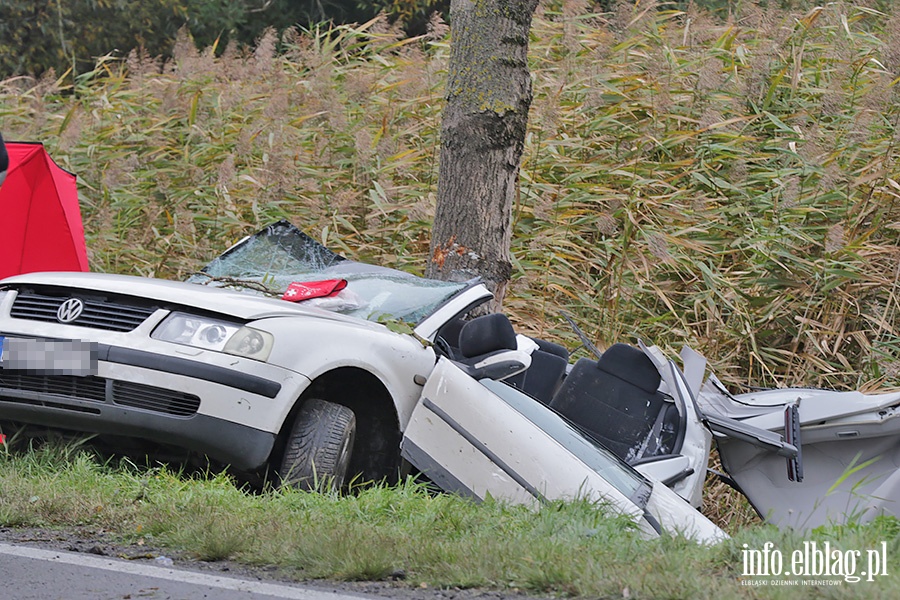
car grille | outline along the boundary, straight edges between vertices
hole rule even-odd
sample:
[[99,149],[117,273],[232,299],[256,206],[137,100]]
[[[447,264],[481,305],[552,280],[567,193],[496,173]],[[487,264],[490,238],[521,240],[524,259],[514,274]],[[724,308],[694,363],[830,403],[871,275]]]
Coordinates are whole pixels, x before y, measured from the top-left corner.
[[199,407],[200,399],[195,395],[167,390],[146,385],[120,381],[112,381],[112,396],[113,402],[120,405],[144,409],[156,412],[160,412],[176,416],[188,416],[196,413]]
[[70,397],[88,401],[105,402],[106,398],[106,383],[104,379],[96,377],[81,377],[66,375],[47,376],[26,374],[20,371],[0,370],[0,387],[36,393]]
[[[30,404],[83,412],[99,413],[99,410],[77,405],[64,403],[66,399],[102,403],[110,401],[115,404],[181,417],[194,415],[200,406],[200,398],[194,395],[137,383],[113,380],[97,377],[81,377],[65,375],[31,375],[16,371],[0,370],[0,398],[4,401]],[[41,395],[40,399],[15,397],[3,392],[7,390],[30,392]]]
[[[156,311],[156,307],[134,304],[106,299],[81,298],[84,304],[84,309],[81,315],[69,324],[91,328],[123,332],[131,331],[137,327]],[[58,323],[57,314],[61,304],[73,295],[44,295],[32,292],[20,291],[12,307],[11,316],[15,318]]]

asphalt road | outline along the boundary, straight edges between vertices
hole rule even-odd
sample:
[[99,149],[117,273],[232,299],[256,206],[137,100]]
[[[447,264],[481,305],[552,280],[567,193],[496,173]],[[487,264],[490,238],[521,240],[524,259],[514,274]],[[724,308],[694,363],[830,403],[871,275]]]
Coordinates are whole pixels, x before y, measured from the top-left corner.
[[80,553],[43,549],[17,544],[0,543],[0,598],[11,600],[122,600],[134,599],[179,600],[213,599],[218,600],[263,600],[282,599],[305,600],[364,600],[370,596],[322,591],[301,586],[250,580],[120,559],[108,558]]
[[[0,600],[105,600],[174,599],[185,600],[206,599],[221,600],[244,599],[359,600],[549,600],[546,596],[531,594],[515,588],[442,588],[406,582],[404,574],[379,581],[295,580],[296,573],[271,565],[250,565],[232,560],[205,562],[149,542],[125,543],[105,531],[75,527],[56,529],[0,527]],[[175,558],[172,566],[158,565],[159,557],[167,554]]]

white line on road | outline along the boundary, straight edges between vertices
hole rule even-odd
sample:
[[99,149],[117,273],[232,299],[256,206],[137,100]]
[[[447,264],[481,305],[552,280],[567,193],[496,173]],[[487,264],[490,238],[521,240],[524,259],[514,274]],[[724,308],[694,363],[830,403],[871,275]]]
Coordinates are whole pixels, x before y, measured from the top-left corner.
[[227,590],[246,592],[293,600],[359,600],[367,597],[360,595],[350,595],[261,582],[161,567],[122,560],[107,559],[82,554],[40,549],[22,545],[13,545],[0,543],[0,554],[28,558],[149,577]]

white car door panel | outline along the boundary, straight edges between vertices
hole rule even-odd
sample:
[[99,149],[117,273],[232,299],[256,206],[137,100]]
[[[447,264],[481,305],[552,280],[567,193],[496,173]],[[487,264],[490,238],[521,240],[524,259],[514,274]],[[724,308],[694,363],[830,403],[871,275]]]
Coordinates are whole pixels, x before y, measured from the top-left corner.
[[[670,531],[688,532],[697,539],[709,541],[724,538],[725,534],[662,484],[651,482],[603,448],[588,440],[559,415],[541,403],[502,383],[490,380],[475,381],[447,359],[441,359],[424,387],[421,400],[414,410],[402,442],[403,456],[442,488],[478,499],[493,497],[516,503],[537,505],[547,500],[585,498],[604,504],[616,512],[629,515],[647,535],[655,535],[657,524]],[[679,514],[647,515],[647,507],[660,507]]]

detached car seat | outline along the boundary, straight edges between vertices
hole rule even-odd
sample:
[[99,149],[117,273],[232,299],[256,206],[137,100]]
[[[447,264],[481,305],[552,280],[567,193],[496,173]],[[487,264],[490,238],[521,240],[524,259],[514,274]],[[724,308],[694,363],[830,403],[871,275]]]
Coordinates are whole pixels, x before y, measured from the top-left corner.
[[550,402],[550,406],[574,423],[626,462],[633,464],[649,457],[680,453],[684,435],[683,419],[671,398],[659,390],[661,378],[659,372],[650,359],[639,349],[623,344],[614,344],[596,361],[581,359],[575,364]]

